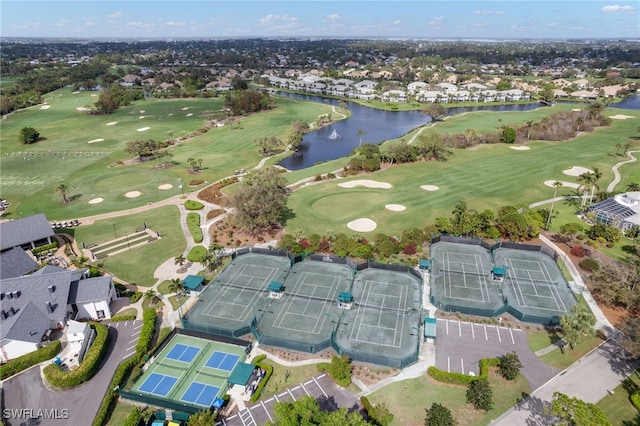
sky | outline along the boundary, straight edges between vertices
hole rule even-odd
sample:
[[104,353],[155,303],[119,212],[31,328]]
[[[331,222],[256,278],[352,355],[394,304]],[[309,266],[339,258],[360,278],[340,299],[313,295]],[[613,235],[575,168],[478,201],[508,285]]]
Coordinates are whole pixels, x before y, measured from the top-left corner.
[[639,1],[563,0],[556,1],[536,0],[510,0],[506,1],[456,0],[373,1],[361,0],[327,1],[260,1],[176,0],[170,1],[142,0],[124,1],[102,0],[62,1],[0,0],[0,37],[122,38],[149,39],[268,37],[366,37],[434,39],[522,39],[630,38],[640,40],[640,5]]

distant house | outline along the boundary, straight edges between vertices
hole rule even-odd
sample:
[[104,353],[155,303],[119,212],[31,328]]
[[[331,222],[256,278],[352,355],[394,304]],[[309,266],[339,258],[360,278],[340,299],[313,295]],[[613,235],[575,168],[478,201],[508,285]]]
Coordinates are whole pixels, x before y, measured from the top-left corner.
[[89,278],[87,269],[68,270],[53,266],[46,266],[29,275],[0,280],[0,360],[5,361],[25,354],[37,349],[42,345],[49,329],[64,329],[69,319],[106,319],[111,317],[110,303],[117,297],[111,277],[101,277]]
[[640,226],[640,191],[636,191],[615,195],[615,196],[593,204],[587,207],[587,212],[591,212],[595,214],[596,221],[616,227],[622,231],[626,232],[635,226]]
[[384,102],[405,102],[407,101],[406,92],[402,90],[389,90],[391,91],[387,91],[382,94],[381,99]]
[[128,74],[130,75],[126,75],[120,79],[119,84],[126,87],[130,87],[135,85],[141,81],[141,79],[139,76]]

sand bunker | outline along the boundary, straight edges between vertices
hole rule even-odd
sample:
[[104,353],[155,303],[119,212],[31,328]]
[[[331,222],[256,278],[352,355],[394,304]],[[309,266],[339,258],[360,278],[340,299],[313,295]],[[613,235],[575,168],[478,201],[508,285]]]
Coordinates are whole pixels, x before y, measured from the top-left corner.
[[119,122],[116,121],[112,122],[106,123],[107,126],[112,126],[118,123]]
[[626,115],[618,114],[617,115],[611,116],[609,118],[618,120],[622,120],[635,118],[636,117]]
[[577,112],[581,111],[581,109],[577,108],[573,109],[572,110],[572,111]]
[[142,115],[138,117],[140,118],[138,119],[143,119],[147,116]]
[[186,117],[189,117],[193,115],[193,113],[188,113],[190,114],[186,114]]
[[92,94],[89,96],[93,97],[97,97],[99,95],[95,94]]
[[530,150],[530,147],[524,146],[510,146],[510,149],[521,151]]
[[72,94],[76,94],[81,93],[79,91],[76,91],[72,92]]
[[143,128],[138,128],[137,130],[138,132],[142,132],[146,131],[150,129],[150,127],[141,127]]
[[[579,188],[580,184],[564,181],[559,181],[562,183],[562,187],[575,188]],[[554,186],[555,180],[546,180],[544,183],[546,186],[554,188]]]
[[82,107],[77,107],[76,109],[79,111],[90,111],[90,108]]
[[158,186],[159,191],[160,190],[167,190],[173,188],[173,185],[171,184],[162,184]]
[[102,198],[95,198],[88,201],[89,204],[97,204],[102,202],[105,200]]
[[181,110],[185,111],[189,109],[189,107],[183,107]]
[[141,194],[141,192],[139,191],[130,191],[126,193],[125,192],[125,197],[130,198],[135,198],[140,196]]
[[563,170],[564,175],[575,176],[579,176],[583,174],[588,172],[593,173],[593,171],[584,167],[578,166],[573,166],[571,169]]
[[370,219],[366,218],[361,218],[355,220],[348,223],[347,226],[351,229],[358,232],[369,232],[374,230],[377,226],[376,222]]
[[436,191],[440,189],[438,186],[432,185],[422,185],[420,188],[427,191]]
[[106,139],[100,138],[96,139],[94,139],[87,142],[90,144],[104,141]]
[[377,188],[388,189],[392,187],[392,185],[388,183],[375,181],[371,180],[352,180],[354,181],[344,182],[337,185],[344,188],[352,188],[358,186],[362,186],[370,188]]
[[48,105],[43,105],[39,108],[42,110],[46,110],[50,108],[52,106]]
[[140,110],[139,112],[140,114],[144,114],[145,112],[145,110]]
[[385,208],[392,211],[396,211],[397,212],[406,210],[406,206],[397,204],[388,204],[384,206],[386,207]]

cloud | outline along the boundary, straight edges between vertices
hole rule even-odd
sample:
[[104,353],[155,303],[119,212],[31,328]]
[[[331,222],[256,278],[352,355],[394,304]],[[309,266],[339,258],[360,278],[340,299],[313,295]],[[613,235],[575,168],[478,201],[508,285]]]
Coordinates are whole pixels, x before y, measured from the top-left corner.
[[342,19],[342,18],[339,14],[335,13],[326,16],[325,19],[330,21],[334,21]]
[[274,25],[281,22],[296,22],[298,18],[287,15],[279,15],[269,14],[264,17],[257,20],[260,25]]
[[108,15],[107,14],[107,18],[113,19],[122,17],[123,15],[124,17],[124,13],[120,11],[118,11]]
[[632,6],[628,5],[606,5],[608,6],[603,6],[600,10],[601,12],[606,13],[615,13],[619,12],[626,13],[634,13],[636,8]]
[[435,17],[428,21],[428,24],[434,26],[432,25],[437,25],[443,22],[445,18],[444,16],[438,16],[440,17]]
[[186,25],[186,21],[169,21],[165,23],[164,24],[164,25],[169,26],[182,26]]
[[396,20],[391,24],[395,25],[399,25],[402,24],[402,20]]
[[476,15],[503,15],[506,13],[502,10],[477,10],[473,12]]

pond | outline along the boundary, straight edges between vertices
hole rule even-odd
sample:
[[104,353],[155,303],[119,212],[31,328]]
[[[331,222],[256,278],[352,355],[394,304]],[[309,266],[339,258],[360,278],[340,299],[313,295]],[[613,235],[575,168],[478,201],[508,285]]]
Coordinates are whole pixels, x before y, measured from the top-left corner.
[[[372,143],[377,144],[390,139],[398,138],[416,128],[431,122],[431,118],[416,110],[410,111],[387,111],[364,106],[351,102],[347,102],[351,115],[349,119],[336,122],[305,135],[303,139],[298,152],[282,160],[277,164],[290,170],[298,170],[312,166],[317,163],[331,160],[347,156],[361,143]],[[446,114],[451,115],[472,111],[528,111],[540,107],[539,102],[529,104],[505,105],[484,105],[448,108]],[[317,96],[278,92],[279,95],[332,105],[338,107],[341,101]],[[360,137],[360,130],[365,133]],[[337,114],[333,114],[334,120]]]

